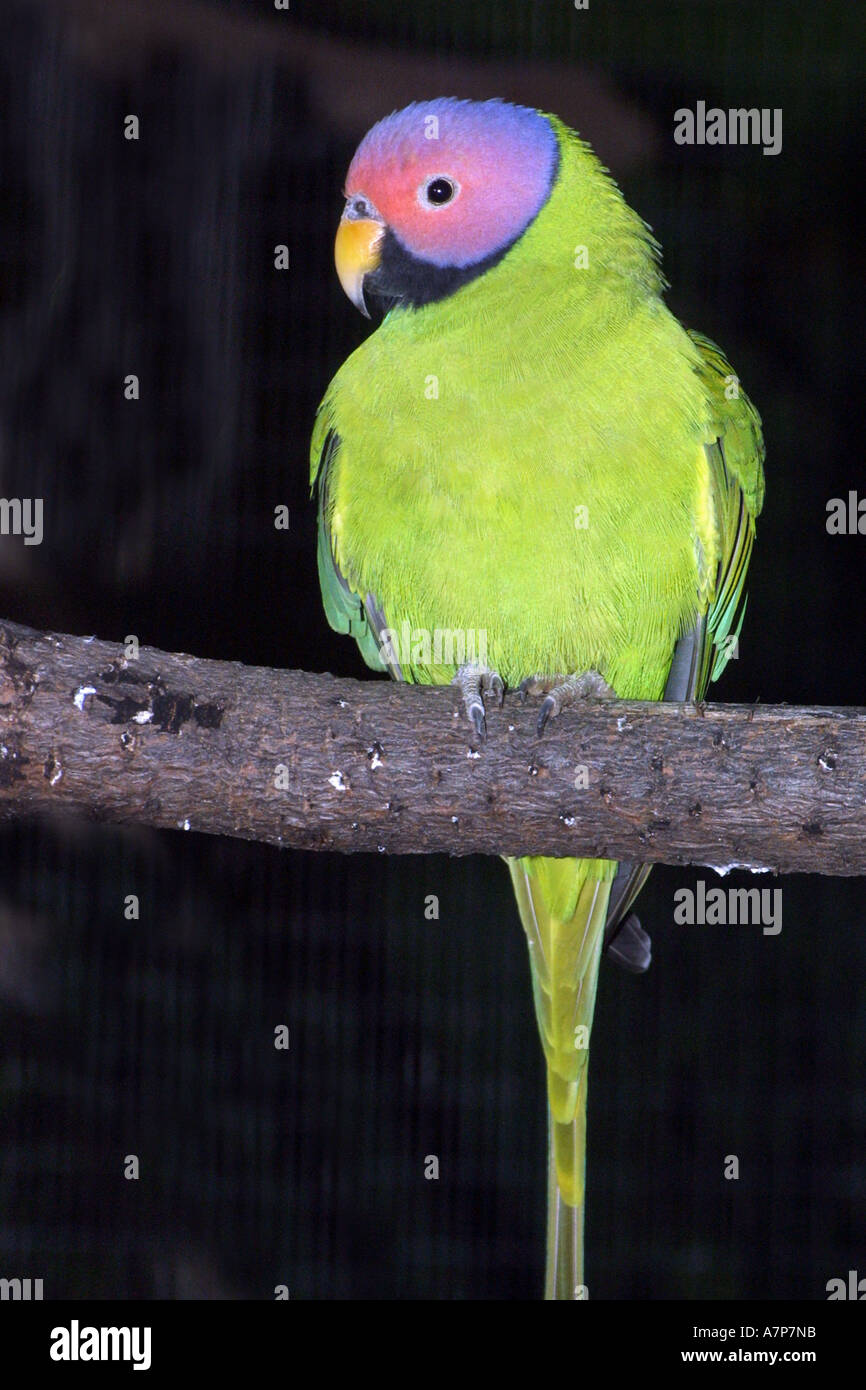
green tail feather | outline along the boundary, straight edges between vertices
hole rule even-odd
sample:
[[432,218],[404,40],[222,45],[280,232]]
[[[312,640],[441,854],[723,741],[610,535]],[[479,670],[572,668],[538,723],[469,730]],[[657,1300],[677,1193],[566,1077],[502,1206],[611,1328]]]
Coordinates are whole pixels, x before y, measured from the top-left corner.
[[583,1298],[583,1218],[585,1187],[585,1140],[589,1042],[608,901],[616,865],[610,861],[531,858],[507,861],[529,947],[536,1015],[546,1059],[550,1124],[547,1266],[544,1294],[551,1299]]

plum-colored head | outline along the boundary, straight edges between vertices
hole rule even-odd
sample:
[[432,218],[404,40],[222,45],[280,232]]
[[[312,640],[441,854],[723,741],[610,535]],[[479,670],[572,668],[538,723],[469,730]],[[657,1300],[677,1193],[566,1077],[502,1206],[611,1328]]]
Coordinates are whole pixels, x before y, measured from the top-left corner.
[[477,102],[441,99],[426,103],[416,103],[380,121],[363,139],[351,163],[345,183],[346,206],[338,235],[336,259],[342,284],[362,310],[365,276],[369,292],[418,306],[451,292],[506,252],[546,203],[558,164],[558,143],[550,122],[536,111],[498,101]]

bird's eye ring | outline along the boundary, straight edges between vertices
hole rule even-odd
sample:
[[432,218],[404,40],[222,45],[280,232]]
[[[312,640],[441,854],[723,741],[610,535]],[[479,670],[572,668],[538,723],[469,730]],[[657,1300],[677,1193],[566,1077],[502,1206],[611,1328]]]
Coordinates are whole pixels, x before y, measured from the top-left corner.
[[426,182],[419,191],[422,203],[435,207],[441,207],[451,202],[459,191],[459,187],[454,180],[446,176],[437,175]]

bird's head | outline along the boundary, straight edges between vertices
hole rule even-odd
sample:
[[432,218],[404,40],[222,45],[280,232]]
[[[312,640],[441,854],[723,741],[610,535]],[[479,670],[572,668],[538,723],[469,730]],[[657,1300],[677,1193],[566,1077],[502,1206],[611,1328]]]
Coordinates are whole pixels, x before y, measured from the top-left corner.
[[449,99],[414,104],[380,121],[363,139],[351,163],[345,183],[346,204],[336,238],[335,259],[340,282],[352,302],[367,315],[367,299],[378,299],[386,309],[396,302],[416,308],[449,295],[504,256],[546,203],[558,169],[559,147],[552,124],[537,111],[496,101],[475,102]]

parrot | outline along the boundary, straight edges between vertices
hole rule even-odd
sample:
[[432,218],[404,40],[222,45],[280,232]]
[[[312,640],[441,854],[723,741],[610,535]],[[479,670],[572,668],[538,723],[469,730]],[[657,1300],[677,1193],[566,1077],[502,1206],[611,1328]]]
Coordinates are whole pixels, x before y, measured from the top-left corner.
[[[512,689],[538,704],[537,735],[570,704],[599,699],[699,701],[735,651],[745,610],[745,581],[764,492],[764,445],[760,417],[719,347],[681,324],[666,305],[659,244],[589,145],[555,115],[504,101],[443,97],[411,104],[383,118],[364,136],[349,165],[334,252],[338,280],[355,307],[379,324],[337,370],[318,408],[311,441],[311,486],[317,502],[317,563],[325,616],[334,631],[353,637],[367,666],[401,681],[456,686],[470,737],[487,738],[487,714]],[[651,866],[596,858],[506,857],[528,949],[534,1005],[546,1069],[549,1141],[545,1298],[565,1301],[588,1297],[583,1264],[588,1056],[601,954],[639,974],[650,964],[651,944],[632,908]],[[400,633],[469,634],[464,643],[394,642]]]

